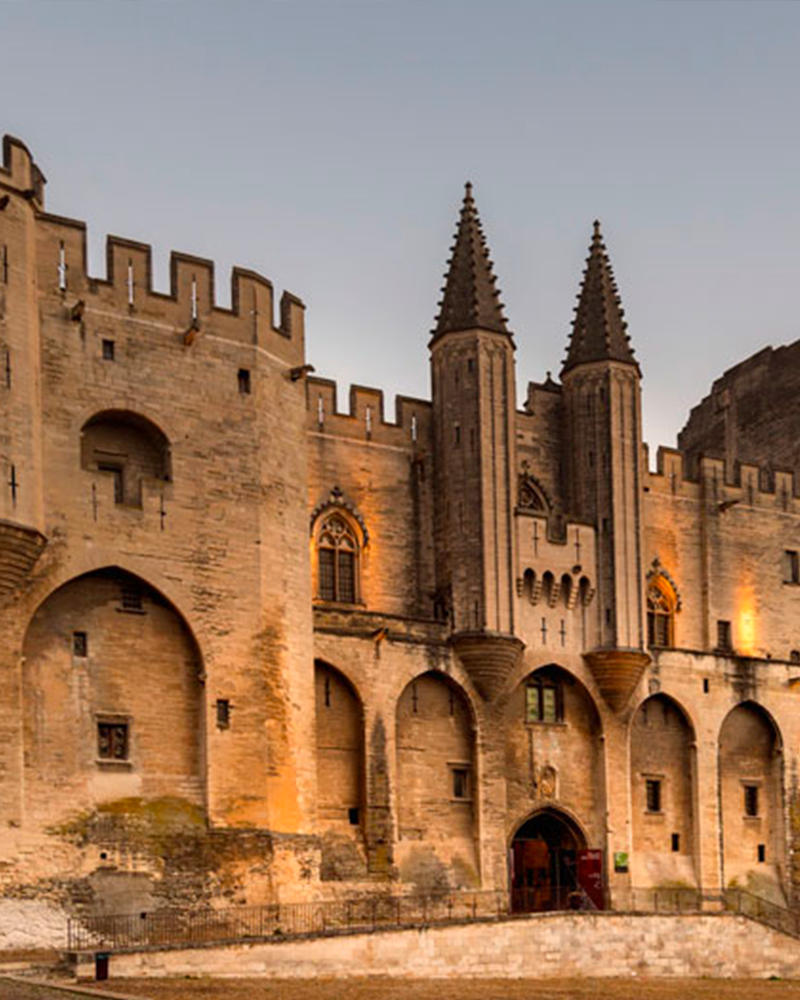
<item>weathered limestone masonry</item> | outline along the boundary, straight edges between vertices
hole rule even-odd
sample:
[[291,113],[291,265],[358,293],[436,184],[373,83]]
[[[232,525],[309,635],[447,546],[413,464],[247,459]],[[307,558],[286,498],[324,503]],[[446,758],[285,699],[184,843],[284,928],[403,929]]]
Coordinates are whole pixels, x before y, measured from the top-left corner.
[[[44,178],[23,143],[6,137],[0,171],[0,886],[0,946],[25,912],[34,938],[57,941],[64,916],[467,889],[503,890],[515,912],[582,906],[621,908],[656,887],[745,888],[792,906],[800,883],[798,770],[800,671],[800,515],[792,459],[769,443],[797,438],[800,427],[761,395],[756,435],[741,404],[720,433],[707,402],[696,409],[684,435],[689,454],[661,448],[651,473],[641,435],[641,379],[599,225],[595,226],[561,379],[529,383],[522,410],[517,408],[515,341],[503,312],[471,187],[466,191],[430,349],[432,399],[398,398],[392,422],[378,390],[354,386],[342,413],[331,381],[308,376],[301,301],[284,292],[275,322],[272,284],[255,273],[234,270],[231,310],[215,305],[213,266],[204,260],[173,253],[169,295],[152,289],[149,246],[110,237],[105,279],[87,275],[84,225],[44,211]],[[723,408],[750,396],[754,376],[729,376]],[[786,385],[800,377],[793,345]]]
[[[416,929],[294,942],[243,945],[225,948],[143,952],[112,956],[111,974],[122,977],[197,976],[288,978],[342,977],[387,975],[398,978],[508,978],[611,977],[796,978],[800,964],[800,942],[737,916],[719,914],[674,916],[615,914],[543,914],[498,924]],[[86,967],[86,978],[93,977],[94,963]]]

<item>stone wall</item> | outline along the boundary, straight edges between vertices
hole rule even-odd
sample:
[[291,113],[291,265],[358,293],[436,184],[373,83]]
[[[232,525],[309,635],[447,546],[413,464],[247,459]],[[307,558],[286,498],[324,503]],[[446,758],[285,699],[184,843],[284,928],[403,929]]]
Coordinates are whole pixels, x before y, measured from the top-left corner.
[[[190,950],[156,951],[112,956],[109,973],[115,977],[198,976],[292,978],[387,976],[406,978],[518,978],[623,977],[796,978],[800,973],[800,942],[743,918],[729,915],[665,916],[618,914],[540,915],[508,922],[372,933],[307,941]],[[85,976],[93,976],[93,966],[86,965]]]
[[791,470],[800,476],[800,447],[797,442],[800,425],[800,377],[800,341],[775,349],[767,347],[728,370],[714,382],[710,393],[692,410],[688,421],[678,436],[678,443],[694,469],[703,454],[725,459],[732,474],[737,461]]

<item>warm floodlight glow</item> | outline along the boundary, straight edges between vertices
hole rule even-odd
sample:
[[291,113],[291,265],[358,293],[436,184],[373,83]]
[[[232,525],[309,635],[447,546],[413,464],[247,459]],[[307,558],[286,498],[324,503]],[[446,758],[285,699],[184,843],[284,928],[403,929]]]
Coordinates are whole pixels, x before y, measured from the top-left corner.
[[737,589],[736,612],[736,629],[735,642],[737,650],[746,655],[754,655],[756,651],[757,631],[757,620],[755,596],[752,583],[746,581]]

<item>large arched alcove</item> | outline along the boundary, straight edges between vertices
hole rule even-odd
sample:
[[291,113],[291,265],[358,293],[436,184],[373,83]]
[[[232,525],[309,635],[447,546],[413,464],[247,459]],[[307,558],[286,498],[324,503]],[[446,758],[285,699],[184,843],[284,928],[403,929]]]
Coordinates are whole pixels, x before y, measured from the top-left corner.
[[23,649],[24,782],[26,818],[50,823],[65,812],[75,813],[112,800],[180,799],[194,806],[203,806],[203,699],[201,656],[193,636],[179,612],[157,591],[140,578],[117,568],[107,568],[75,578],[51,594],[36,611],[27,629]]
[[354,687],[340,672],[319,659],[315,664],[317,769],[318,791],[318,823],[321,830],[331,829],[341,833],[358,833],[363,821],[364,770],[363,765],[364,748],[362,703]]
[[474,836],[474,819],[478,790],[476,782],[474,724],[471,707],[463,691],[445,675],[431,672],[417,677],[405,689],[398,702],[396,720],[397,772],[397,808],[401,875],[425,888],[459,885],[474,886],[477,876]]
[[161,430],[151,421],[137,413],[120,410],[107,410],[97,414],[87,421],[81,430],[81,463],[83,468],[96,471],[108,476],[113,480],[115,502],[129,506],[142,506],[142,479],[167,480],[171,479],[171,467],[169,442]]
[[695,836],[694,797],[694,730],[683,709],[672,698],[658,694],[645,700],[638,708],[631,724],[630,749],[632,822],[632,872],[634,884],[645,887],[669,884],[694,884],[696,880],[694,860]]
[[587,831],[593,845],[601,845],[603,840],[602,816],[604,812],[602,728],[600,716],[590,693],[573,674],[554,663],[532,670],[509,697],[506,712],[506,761],[507,805],[509,817],[523,815],[533,807],[559,803],[587,823]]
[[754,702],[744,702],[733,709],[724,720],[719,734],[719,778],[722,819],[723,870],[725,885],[749,889],[757,894],[782,898],[780,871],[784,866],[782,742],[777,726],[765,710]]

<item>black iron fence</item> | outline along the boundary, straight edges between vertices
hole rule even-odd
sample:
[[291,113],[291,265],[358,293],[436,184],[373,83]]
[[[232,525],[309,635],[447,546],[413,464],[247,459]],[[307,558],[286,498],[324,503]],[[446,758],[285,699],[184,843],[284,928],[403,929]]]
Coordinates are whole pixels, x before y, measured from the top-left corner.
[[800,937],[800,912],[792,910],[774,902],[741,889],[726,889],[723,897],[726,910],[735,912],[751,918],[781,932]]
[[650,912],[679,913],[696,912],[704,909],[705,904],[721,902],[719,894],[709,894],[696,887],[650,887],[648,888],[632,888],[629,908],[636,912]]
[[130,949],[158,946],[240,942],[251,940],[279,940],[304,936],[496,918],[508,914],[508,896],[507,892],[481,891],[409,896],[375,896],[334,901],[277,904],[196,911],[168,911],[127,915],[106,915],[70,919],[68,926],[68,951]]
[[529,887],[516,887],[511,889],[510,896],[511,913],[518,914],[538,912],[583,911],[596,910],[600,908],[584,889],[580,888],[552,887],[543,888]]
[[[276,941],[300,937],[502,918],[540,911],[584,911],[597,909],[584,892],[551,892],[546,901],[519,890],[462,892],[399,896],[380,895],[331,901],[272,904],[214,910],[150,912],[130,915],[104,915],[70,919],[68,926],[68,951],[103,951],[257,941]],[[731,889],[714,894],[690,887],[663,887],[642,889],[632,888],[628,900],[618,900],[621,908],[639,912],[684,913],[720,909],[745,915],[777,930],[800,937],[800,913],[743,890]]]

